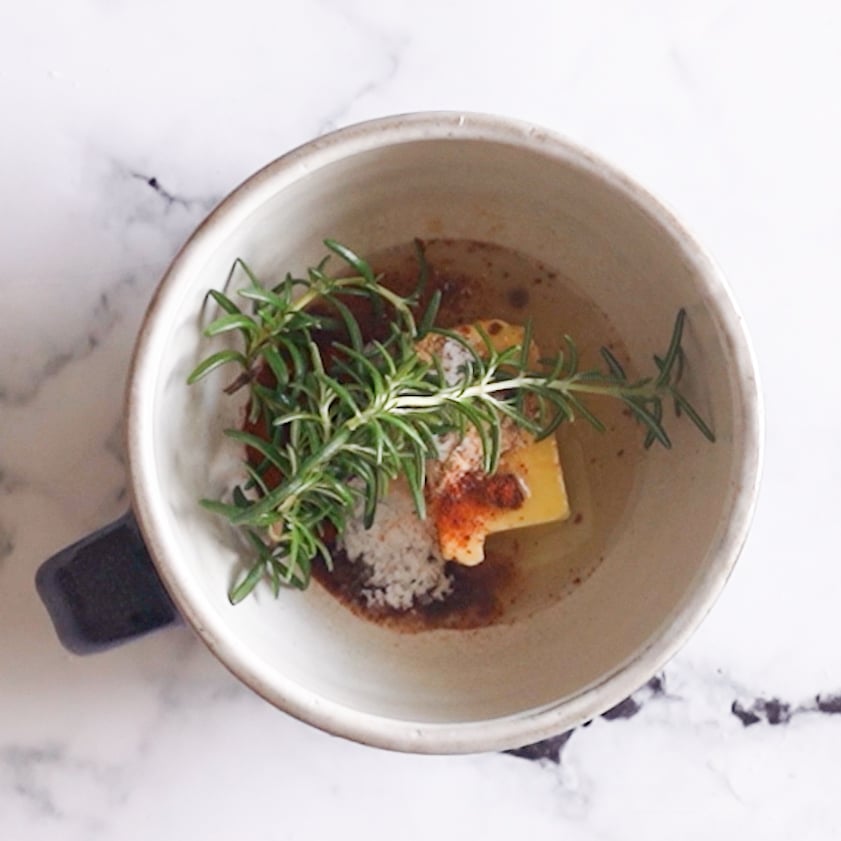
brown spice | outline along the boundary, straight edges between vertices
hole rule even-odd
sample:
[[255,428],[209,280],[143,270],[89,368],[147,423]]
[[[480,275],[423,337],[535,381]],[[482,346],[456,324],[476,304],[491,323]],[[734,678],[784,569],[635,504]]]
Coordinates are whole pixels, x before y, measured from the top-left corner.
[[495,622],[503,615],[506,603],[510,603],[520,572],[513,558],[491,552],[483,563],[472,568],[453,562],[447,563],[447,572],[453,580],[453,590],[444,601],[422,600],[406,611],[385,607],[368,607],[363,595],[367,572],[364,563],[350,561],[342,548],[334,548],[334,568],[329,571],[322,559],[317,557],[313,565],[313,577],[330,593],[360,617],[403,633],[413,633],[435,628],[466,630],[484,627]]
[[513,510],[521,507],[525,499],[524,491],[518,477],[509,473],[500,473],[488,475],[480,471],[472,471],[442,489],[438,489],[430,501],[439,535],[446,535],[449,542],[467,546],[475,534],[481,531],[488,514],[495,509]]
[[521,507],[524,501],[524,494],[523,489],[517,477],[512,474],[496,474],[483,477],[483,495],[480,499],[485,500],[496,507],[506,509],[515,509]]

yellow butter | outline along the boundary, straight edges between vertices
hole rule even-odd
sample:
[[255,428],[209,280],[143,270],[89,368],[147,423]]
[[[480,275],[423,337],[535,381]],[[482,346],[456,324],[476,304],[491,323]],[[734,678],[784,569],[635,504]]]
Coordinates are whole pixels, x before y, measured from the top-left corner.
[[487,523],[487,532],[492,533],[568,519],[570,508],[556,441],[553,436],[538,442],[533,442],[507,453],[500,459],[499,471],[514,473],[528,490],[528,496],[518,509],[495,511]]
[[[470,528],[454,528],[440,517],[437,521],[439,540],[444,557],[466,565],[476,565],[484,559],[484,541],[488,534],[568,519],[570,511],[556,440],[553,436],[536,443],[529,434],[521,432],[519,438],[525,442],[512,447],[503,453],[497,473],[515,475],[525,492],[525,498],[518,508],[499,508],[489,503],[477,510],[475,500],[471,506]],[[495,319],[478,321],[496,350],[501,351],[520,343],[524,336],[524,328]],[[475,325],[465,325],[456,329],[481,356],[486,352],[485,343]],[[529,352],[530,363],[535,364],[539,358],[539,350],[533,342]],[[428,352],[436,352],[430,347]]]

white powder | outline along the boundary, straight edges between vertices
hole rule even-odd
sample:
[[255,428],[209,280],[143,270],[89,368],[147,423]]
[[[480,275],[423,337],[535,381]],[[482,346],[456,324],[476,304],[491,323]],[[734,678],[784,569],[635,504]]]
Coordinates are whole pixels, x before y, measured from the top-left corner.
[[[420,520],[406,482],[401,480],[391,484],[387,495],[378,504],[374,521],[370,529],[365,528],[361,509],[347,524],[338,541],[351,562],[363,564],[366,568],[361,593],[368,607],[390,608],[402,611],[411,609],[414,605],[443,600],[453,589],[453,580],[446,572],[435,525],[430,519]],[[428,481],[433,491],[447,492],[448,487],[470,472],[482,469],[482,450],[480,436],[469,428],[461,440],[455,432],[440,436],[437,441],[438,458],[428,462]],[[464,379],[463,367],[472,359],[471,352],[460,343],[437,334],[429,334],[418,349],[440,359],[445,380],[450,386]],[[518,429],[510,420],[504,418],[502,449],[506,450],[517,441]]]
[[453,385],[464,380],[466,367],[473,358],[473,354],[461,343],[449,338],[438,336],[444,339],[439,352],[439,356],[445,381],[449,385]]
[[[463,437],[454,432],[438,436],[436,440],[437,459],[428,465],[428,480],[434,493],[446,492],[447,487],[457,484],[465,475],[483,469],[483,450],[480,436],[472,426],[468,426]],[[427,352],[436,354],[440,359],[445,380],[449,386],[455,384],[465,378],[461,368],[472,359],[472,354],[462,343],[438,334],[431,334],[423,341],[428,343]],[[505,452],[524,443],[523,434],[515,422],[506,416],[501,419],[501,452]]]
[[[439,357],[445,382],[449,385],[454,385],[464,379],[464,366],[468,364],[472,357],[470,351],[461,343],[437,334],[432,334],[429,338],[433,337],[442,341],[436,343],[433,352]],[[459,443],[460,439],[457,433],[453,432],[437,436],[436,442],[438,461],[445,462]],[[482,446],[478,435],[472,433],[475,440],[475,445]],[[465,445],[472,432],[469,433],[461,443]]]
[[434,526],[429,520],[422,520],[417,516],[412,497],[404,480],[390,484],[388,495],[378,504],[374,521],[370,529],[365,529],[361,512],[349,521],[339,541],[351,562],[365,564],[368,573],[361,591],[368,607],[387,607],[403,611],[410,609],[415,604],[442,600],[452,591],[453,581],[445,572],[445,562],[440,554]]
[[[441,556],[434,522],[418,518],[407,484],[401,480],[390,484],[388,495],[378,503],[374,521],[370,529],[365,528],[361,509],[347,524],[338,541],[351,562],[362,564],[367,568],[361,593],[368,607],[386,607],[402,611],[411,609],[414,605],[443,600],[452,590],[453,580],[445,571],[445,561]],[[472,358],[470,352],[459,343],[432,333],[426,340],[427,352],[439,356],[446,382],[452,385],[464,377],[460,369]],[[438,438],[439,459],[445,459],[458,444],[458,436],[451,434]]]

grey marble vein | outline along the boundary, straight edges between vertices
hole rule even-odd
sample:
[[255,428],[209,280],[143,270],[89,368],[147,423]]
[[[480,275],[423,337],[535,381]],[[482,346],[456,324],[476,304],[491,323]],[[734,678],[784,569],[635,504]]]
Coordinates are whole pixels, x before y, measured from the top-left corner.
[[776,697],[757,697],[751,700],[735,699],[731,706],[731,713],[746,727],[762,723],[773,726],[788,724],[794,717],[806,714],[841,715],[841,690],[817,695],[810,699],[797,703],[788,702]]
[[[793,718],[804,715],[817,715],[830,716],[841,715],[841,691],[831,691],[819,694],[797,703],[786,701],[778,697],[746,696],[734,699],[728,710],[723,704],[718,706],[719,722],[723,721],[729,711],[746,728],[759,724],[775,726],[788,724]],[[601,715],[600,719],[608,722],[627,721],[633,719],[651,703],[660,699],[690,701],[667,691],[666,673],[653,677],[640,689]],[[536,743],[505,752],[521,758],[558,765],[562,763],[564,749],[572,737],[590,726],[591,721],[575,729]],[[729,689],[738,689],[738,685],[719,670],[713,675],[706,676],[703,682],[709,689],[714,690],[716,699]]]
[[16,543],[14,534],[0,523],[0,570],[8,558],[14,552]]
[[102,763],[75,755],[64,745],[56,743],[44,743],[33,745],[8,745],[0,747],[0,776],[6,788],[32,813],[41,819],[58,822],[65,827],[70,822],[80,822],[89,830],[95,830],[100,822],[95,817],[91,818],[83,805],[67,797],[73,793],[64,783],[68,777],[81,779],[99,791],[103,803],[114,804],[124,801],[126,795],[121,767],[108,763]]
[[[5,518],[0,515],[0,569],[2,569],[6,561],[15,550],[17,537],[15,528],[9,525]],[[27,484],[23,478],[16,475],[0,465],[0,497],[8,497],[24,488]]]
[[62,818],[62,813],[56,803],[51,789],[39,779],[39,769],[46,766],[60,764],[64,758],[62,749],[56,746],[37,747],[21,747],[12,746],[0,749],[0,766],[3,770],[10,788],[36,812],[42,816],[50,818]]
[[394,82],[399,73],[408,38],[405,31],[395,32],[386,31],[377,20],[366,17],[358,7],[335,0],[322,0],[322,5],[343,20],[367,43],[373,42],[372,47],[381,57],[382,66],[374,76],[363,80],[357,87],[342,103],[327,114],[319,124],[317,134],[324,134],[336,129],[344,124],[355,105],[365,98],[382,91]]
[[25,479],[21,476],[0,464],[0,494],[6,495],[10,495],[26,487],[27,483]]
[[[666,691],[665,674],[658,674],[653,677],[641,688],[602,714],[600,718],[609,722],[632,719],[652,700],[670,697]],[[504,752],[511,755],[529,760],[540,761],[546,760],[556,765],[561,763],[563,749],[572,736],[580,728],[576,728],[545,740],[516,749]],[[580,726],[586,729],[592,722],[587,722]]]
[[[217,202],[214,196],[184,196],[166,189],[155,176],[149,176],[116,160],[109,160],[102,188],[107,196],[118,194],[127,200],[121,210],[122,219],[109,214],[109,224],[115,225],[119,235],[138,226],[165,230],[166,251],[156,255],[155,267],[147,269],[123,269],[98,295],[81,329],[68,337],[52,336],[58,346],[47,347],[40,361],[28,362],[25,377],[19,367],[9,367],[0,374],[0,405],[19,407],[34,399],[46,383],[63,372],[69,365],[83,361],[96,351],[117,326],[126,321],[134,322],[143,310],[151,282],[157,282],[160,269],[156,267],[166,261],[195,225]],[[158,198],[150,205],[147,193]],[[154,251],[161,252],[161,245],[156,241]],[[126,190],[124,186],[137,184],[136,188]],[[178,210],[178,219],[169,218]]]
[[178,247],[202,218],[218,203],[220,196],[213,192],[191,194],[172,188],[163,177],[157,174],[152,165],[141,166],[132,161],[115,156],[101,156],[99,161],[101,189],[105,191],[113,214],[111,221],[118,233],[124,233],[138,226],[157,231],[164,239],[155,243],[156,250],[165,242],[169,247],[168,252],[155,255],[168,260],[172,255],[171,247]]
[[160,182],[156,176],[129,170],[130,177],[137,179],[144,183],[161,198],[167,210],[174,206],[178,206],[188,211],[198,210],[206,214],[217,202],[217,197],[193,197],[185,196],[171,192]]
[[[84,360],[97,350],[105,339],[124,317],[124,309],[137,295],[137,277],[132,273],[126,273],[115,281],[105,290],[100,293],[85,323],[84,328],[65,340],[63,346],[47,353],[40,363],[36,363],[29,371],[24,382],[18,375],[14,382],[0,380],[0,406],[4,405],[18,407],[26,405],[38,395],[45,383],[62,373],[70,364]],[[19,373],[13,369],[7,369],[9,375]]]
[[114,425],[107,437],[104,445],[105,451],[109,453],[120,465],[126,467],[125,441],[124,437],[125,431],[125,426],[123,417],[121,416]]

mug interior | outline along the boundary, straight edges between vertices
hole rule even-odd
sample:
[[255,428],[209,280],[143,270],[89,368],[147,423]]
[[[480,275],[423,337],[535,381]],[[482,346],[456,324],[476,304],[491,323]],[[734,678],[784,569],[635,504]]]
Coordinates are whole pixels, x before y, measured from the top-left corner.
[[[277,706],[333,732],[386,747],[430,751],[463,751],[515,746],[570,727],[616,703],[660,667],[703,616],[733,565],[747,528],[758,464],[758,408],[750,353],[729,293],[706,256],[665,209],[615,171],[570,144],[526,126],[487,118],[441,115],[395,119],[345,130],[292,153],[260,172],[221,205],[186,245],[163,281],[140,336],[129,396],[129,441],[136,511],[159,570],[180,609],[227,666]],[[418,237],[487,241],[519,251],[553,268],[606,313],[641,369],[650,369],[652,352],[663,352],[678,308],[687,309],[685,389],[715,430],[717,443],[710,445],[685,418],[668,424],[674,448],[647,450],[604,548],[603,559],[588,579],[553,603],[519,613],[513,621],[475,630],[402,634],[359,618],[318,587],[273,597],[266,589],[233,608],[226,599],[242,546],[227,526],[196,503],[223,490],[238,452],[222,442],[221,429],[236,424],[237,407],[221,394],[221,376],[187,388],[186,376],[208,349],[200,338],[206,291],[223,286],[234,258],[243,258],[264,279],[302,270],[323,257],[325,236],[347,243],[364,256]],[[549,570],[563,538],[556,530],[532,544],[521,563]],[[550,305],[529,312],[540,332],[549,337],[564,333],[564,314]]]

